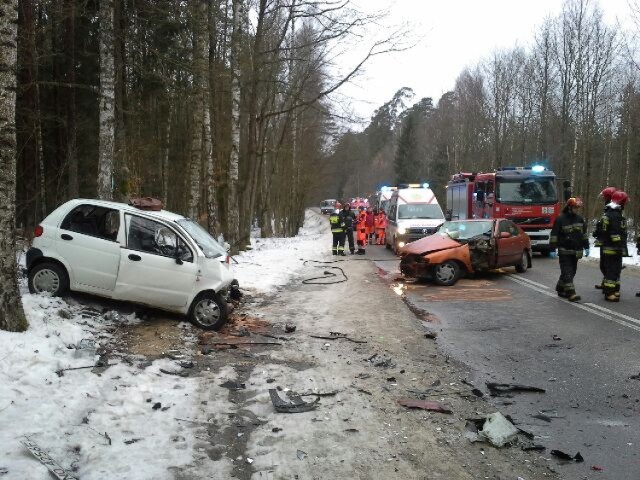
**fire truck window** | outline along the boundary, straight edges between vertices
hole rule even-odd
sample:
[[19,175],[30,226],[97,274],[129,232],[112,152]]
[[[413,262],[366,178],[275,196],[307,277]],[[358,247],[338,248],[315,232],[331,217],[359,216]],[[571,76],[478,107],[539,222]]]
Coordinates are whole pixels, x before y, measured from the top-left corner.
[[490,182],[487,182],[486,187],[486,193],[489,194],[494,193],[494,184],[491,180]]

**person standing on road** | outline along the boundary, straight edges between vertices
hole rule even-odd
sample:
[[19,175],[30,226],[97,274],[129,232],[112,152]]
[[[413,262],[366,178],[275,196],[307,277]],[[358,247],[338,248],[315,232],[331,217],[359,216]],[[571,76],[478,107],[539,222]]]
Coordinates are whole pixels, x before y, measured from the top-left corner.
[[341,223],[344,223],[345,235],[346,236],[345,247],[348,240],[350,253],[353,255],[355,253],[354,234],[354,228],[356,219],[355,214],[351,211],[351,207],[349,203],[346,203],[340,213]]
[[341,220],[340,212],[337,208],[330,216],[329,219],[332,235],[332,251],[333,255],[345,255],[344,250],[345,237],[344,224]]
[[358,249],[357,250],[357,254],[361,255],[365,255],[365,247],[367,243],[366,226],[366,222],[367,214],[364,206],[361,206],[359,214],[357,220],[356,232]]
[[385,243],[386,216],[384,210],[380,209],[377,213],[374,220],[376,245],[384,245]]
[[372,207],[368,207],[366,211],[366,230],[367,244],[373,244],[373,238],[375,231],[375,213]]
[[608,205],[611,201],[612,195],[618,190],[614,187],[607,187],[601,191],[599,196],[604,199],[604,210],[603,215],[597,223],[593,236],[596,240],[594,245],[596,247],[600,247],[600,257],[599,261],[600,265],[600,270],[602,274],[602,280],[600,284],[595,284],[595,289],[604,290],[605,273],[604,264],[604,256],[602,250],[602,238],[601,240],[603,225],[603,219],[608,209]]
[[[636,251],[637,255],[640,255],[640,233],[639,231],[636,237]],[[640,292],[636,292],[636,297],[640,297]]]
[[623,215],[623,210],[629,199],[628,195],[622,191],[616,191],[612,196],[611,201],[601,220],[602,226],[601,239],[602,243],[601,252],[603,259],[604,275],[603,292],[605,296],[605,300],[611,302],[618,302],[620,298],[620,280],[622,268],[622,258],[628,256],[627,241],[627,231],[626,220]]
[[581,199],[573,197],[568,199],[562,214],[557,217],[552,230],[550,240],[552,252],[557,249],[561,274],[556,286],[556,290],[559,296],[573,302],[579,301],[581,297],[576,293],[573,281],[577,271],[578,260],[582,257],[585,251],[588,257],[589,241],[587,235],[586,224],[583,218],[577,213],[583,204]]

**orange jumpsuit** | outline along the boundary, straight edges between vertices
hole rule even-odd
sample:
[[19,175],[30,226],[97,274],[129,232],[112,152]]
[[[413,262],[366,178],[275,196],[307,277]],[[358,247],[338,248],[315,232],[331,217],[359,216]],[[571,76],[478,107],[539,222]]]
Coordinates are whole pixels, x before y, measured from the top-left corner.
[[385,245],[385,232],[387,221],[385,213],[381,211],[375,217],[376,242],[377,245]]
[[357,254],[365,255],[365,245],[367,244],[366,221],[366,213],[363,209],[359,214],[357,220],[356,233],[357,231],[357,243],[358,247]]

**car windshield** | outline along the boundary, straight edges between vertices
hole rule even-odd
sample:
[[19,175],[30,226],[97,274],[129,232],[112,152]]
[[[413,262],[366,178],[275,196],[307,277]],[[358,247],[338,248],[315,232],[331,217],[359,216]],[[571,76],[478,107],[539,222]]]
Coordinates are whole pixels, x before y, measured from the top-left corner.
[[190,219],[181,219],[176,222],[182,227],[197,244],[207,258],[218,258],[227,254],[226,250],[202,227],[196,222]]
[[493,221],[452,221],[450,222],[446,222],[440,226],[438,232],[443,235],[446,235],[455,240],[462,241],[467,240],[482,235],[491,235],[493,225]]
[[398,206],[398,219],[440,219],[444,218],[443,212],[438,204],[402,204]]
[[553,204],[557,202],[557,192],[554,178],[550,177],[531,177],[523,179],[519,178],[510,179],[502,178],[498,179],[497,187],[496,198],[499,203],[514,204],[527,204],[531,203],[540,204]]
[[333,200],[326,200],[321,202],[321,207],[331,207],[335,205],[335,201]]

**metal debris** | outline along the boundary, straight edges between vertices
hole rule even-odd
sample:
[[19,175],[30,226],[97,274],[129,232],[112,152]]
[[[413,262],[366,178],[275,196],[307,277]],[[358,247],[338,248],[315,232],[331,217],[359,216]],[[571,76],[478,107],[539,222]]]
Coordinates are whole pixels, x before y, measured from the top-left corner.
[[272,403],[276,411],[280,413],[300,413],[310,411],[316,409],[319,401],[321,397],[317,397],[315,401],[311,402],[305,402],[299,395],[290,395],[289,397],[290,401],[283,400],[278,394],[276,389],[269,389],[269,393],[271,398]]
[[228,380],[221,384],[220,385],[221,387],[226,388],[230,390],[236,391],[239,390],[246,389],[246,384],[230,380]]
[[396,401],[400,405],[412,409],[421,409],[435,412],[439,413],[450,414],[453,412],[441,404],[437,402],[431,401],[412,399],[401,399]]
[[298,449],[296,454],[298,459],[300,460],[304,460],[308,455],[307,453],[303,451]]
[[487,439],[491,444],[499,448],[516,440],[519,430],[503,415],[499,412],[487,415],[482,429],[478,432],[480,437]]
[[546,393],[545,389],[537,387],[518,384],[511,384],[499,383],[487,382],[486,385],[490,392],[491,396],[498,396],[507,395],[510,393],[528,392],[539,393]]
[[29,450],[32,455],[48,468],[49,471],[59,480],[77,480],[79,479],[61,467],[44,451],[34,442],[32,440],[25,436],[21,443]]
[[584,460],[579,451],[574,457],[570,455],[565,452],[558,450],[551,450],[550,454],[562,460],[569,461],[573,461],[579,463],[583,462]]
[[320,335],[308,335],[312,338],[322,339],[327,340],[334,340],[343,339],[353,343],[362,344],[369,343],[366,341],[358,340],[351,338],[345,334],[337,332],[330,332],[330,336]]
[[292,333],[296,331],[297,327],[296,325],[292,324],[285,324],[285,332],[288,333]]

